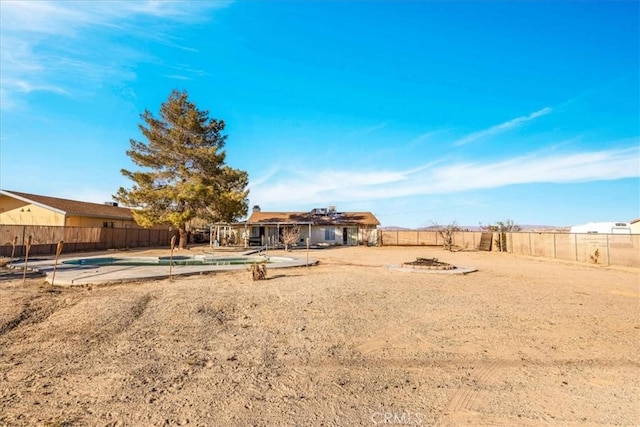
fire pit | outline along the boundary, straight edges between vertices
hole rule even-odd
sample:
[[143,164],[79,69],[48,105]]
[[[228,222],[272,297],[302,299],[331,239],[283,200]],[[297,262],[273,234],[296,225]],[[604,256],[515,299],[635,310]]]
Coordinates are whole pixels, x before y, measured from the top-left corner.
[[391,265],[387,267],[390,269],[403,272],[414,273],[437,274],[454,275],[465,275],[469,273],[477,271],[475,268],[456,266],[440,261],[436,258],[423,258],[419,257],[414,261],[410,262],[406,262],[400,265]]
[[403,265],[404,267],[420,269],[439,270],[451,270],[457,268],[450,264],[440,261],[436,258],[423,258],[417,257],[416,261],[410,262],[405,262]]

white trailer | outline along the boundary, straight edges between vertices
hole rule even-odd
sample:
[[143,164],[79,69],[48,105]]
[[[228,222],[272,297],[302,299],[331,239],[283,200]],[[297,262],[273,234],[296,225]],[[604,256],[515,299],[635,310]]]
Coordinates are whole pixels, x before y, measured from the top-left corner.
[[630,223],[626,222],[592,222],[582,225],[571,226],[570,233],[581,234],[631,234],[631,230]]

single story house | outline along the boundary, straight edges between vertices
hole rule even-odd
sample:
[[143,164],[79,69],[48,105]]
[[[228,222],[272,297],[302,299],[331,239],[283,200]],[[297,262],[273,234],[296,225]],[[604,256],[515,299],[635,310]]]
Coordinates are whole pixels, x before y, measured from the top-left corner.
[[0,224],[5,225],[65,226],[88,227],[131,228],[141,228],[135,221],[129,208],[118,207],[116,203],[110,202],[103,204],[78,201],[12,191],[0,190]]
[[307,212],[262,212],[259,206],[254,206],[253,211],[245,224],[248,243],[252,245],[273,244],[281,244],[283,232],[294,227],[300,231],[298,245],[305,246],[308,237],[310,245],[345,245],[374,244],[377,240],[377,227],[381,224],[371,212],[339,212],[332,206],[328,208],[317,208]]

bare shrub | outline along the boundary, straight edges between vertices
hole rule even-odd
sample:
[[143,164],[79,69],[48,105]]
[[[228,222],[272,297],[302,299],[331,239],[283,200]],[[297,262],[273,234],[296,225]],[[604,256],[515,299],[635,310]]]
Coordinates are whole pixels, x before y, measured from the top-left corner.
[[281,237],[281,241],[285,246],[285,250],[288,251],[291,245],[297,244],[300,238],[300,231],[299,227],[287,227],[282,230]]
[[454,237],[455,233],[461,231],[461,229],[455,221],[445,226],[441,226],[437,224],[434,224],[438,233],[443,240],[443,247],[445,250],[452,251],[453,246],[454,242]]
[[250,269],[253,281],[262,280],[266,280],[267,274],[267,270],[266,263],[262,262],[263,263],[254,263],[252,264]]
[[375,245],[377,244],[376,239],[377,241],[377,230],[374,228],[361,228],[360,231],[360,244],[363,245],[370,246]]

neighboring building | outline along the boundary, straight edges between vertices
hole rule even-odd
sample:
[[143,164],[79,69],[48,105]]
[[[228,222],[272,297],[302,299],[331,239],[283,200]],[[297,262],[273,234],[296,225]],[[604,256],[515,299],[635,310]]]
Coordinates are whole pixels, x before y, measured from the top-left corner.
[[310,212],[262,212],[258,206],[254,206],[252,214],[246,222],[249,244],[258,245],[266,242],[279,243],[284,229],[292,227],[298,227],[300,231],[299,245],[305,245],[308,237],[311,245],[357,245],[361,243],[374,244],[377,239],[376,233],[379,222],[371,212],[338,212],[334,207],[314,209]]
[[632,234],[630,223],[624,222],[591,222],[583,225],[572,226],[569,233],[584,234]]
[[88,227],[133,228],[141,228],[134,220],[131,210],[127,208],[118,207],[116,203],[108,202],[104,204],[84,202],[12,191],[0,190],[0,224],[5,225],[67,226]]
[[630,223],[631,233],[634,234],[640,234],[640,218],[639,218],[632,220]]

